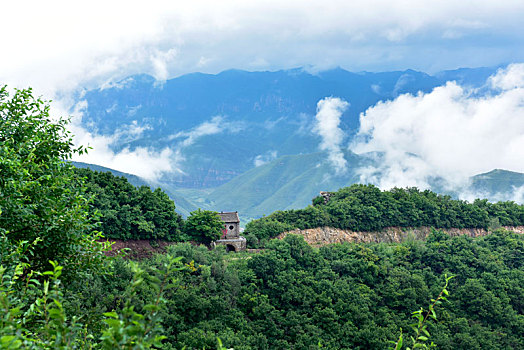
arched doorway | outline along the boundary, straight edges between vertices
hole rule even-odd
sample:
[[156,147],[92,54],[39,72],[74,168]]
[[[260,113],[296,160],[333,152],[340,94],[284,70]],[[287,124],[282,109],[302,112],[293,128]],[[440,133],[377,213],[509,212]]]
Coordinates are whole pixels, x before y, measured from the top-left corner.
[[226,251],[229,252],[236,252],[236,250],[235,246],[231,245],[232,244],[227,244],[226,247]]

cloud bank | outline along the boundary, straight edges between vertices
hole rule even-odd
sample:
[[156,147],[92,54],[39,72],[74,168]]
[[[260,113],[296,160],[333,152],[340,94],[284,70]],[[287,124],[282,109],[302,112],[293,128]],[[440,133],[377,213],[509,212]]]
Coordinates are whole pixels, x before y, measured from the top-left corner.
[[320,149],[327,151],[329,155],[328,159],[334,168],[337,174],[345,173],[347,162],[344,158],[342,147],[342,143],[344,139],[344,131],[339,127],[340,123],[340,119],[343,113],[348,108],[349,103],[338,98],[332,97],[327,97],[317,102],[317,113],[315,117],[316,121],[313,131],[321,137]]
[[501,169],[524,172],[524,64],[512,64],[489,78],[482,92],[468,89],[451,82],[436,88],[431,92],[426,94],[420,93],[416,96],[408,94],[402,95],[391,101],[380,102],[360,115],[360,129],[350,148],[355,153],[372,155],[380,161],[378,166],[360,169],[361,181],[374,183],[383,188],[390,188],[394,186],[415,186],[427,189],[432,178],[439,177],[443,178],[449,188],[459,188],[466,185],[468,177],[495,169]]
[[[85,102],[78,103],[74,111],[74,115],[68,127],[74,136],[74,143],[77,145],[82,145],[91,147],[87,154],[76,156],[73,160],[87,163],[101,165],[116,170],[140,176],[148,180],[157,180],[164,172],[181,172],[178,168],[180,161],[180,157],[172,148],[168,147],[158,150],[151,147],[136,147],[132,149],[128,146],[118,151],[115,151],[118,145],[129,143],[142,137],[147,130],[151,130],[151,126],[147,125],[139,125],[137,121],[133,121],[129,124],[120,126],[112,135],[102,135],[95,132],[91,132],[86,129],[82,123],[83,114],[87,106]],[[53,107],[58,109],[56,115],[65,115],[59,112],[61,107],[59,104]]]
[[520,204],[524,204],[524,186],[512,186],[511,193],[503,192],[504,193],[498,192],[492,193],[483,191],[473,190],[467,188],[460,191],[460,198],[471,202],[478,198],[486,198],[492,202],[505,201],[513,201]]
[[[86,101],[77,104],[73,112],[74,116],[68,126],[74,137],[74,144],[92,147],[87,154],[76,156],[73,160],[104,166],[116,170],[136,175],[152,181],[157,181],[164,173],[177,174],[184,174],[183,163],[185,159],[184,150],[191,146],[201,138],[209,135],[213,135],[222,132],[238,132],[242,126],[230,123],[220,116],[216,116],[189,130],[179,132],[164,139],[166,146],[160,149],[152,147],[134,147],[126,146],[120,150],[121,145],[130,143],[143,137],[145,132],[152,130],[151,126],[146,124],[142,125],[135,121],[120,127],[113,133],[108,135],[87,130],[82,122],[82,118],[87,108]],[[59,104],[54,104],[53,115],[64,115],[63,111],[68,109]]]
[[238,0],[210,1],[180,1],[154,0],[143,2],[93,0],[87,3],[59,0],[50,2],[34,1],[5,1],[0,12],[0,32],[9,33],[2,38],[3,53],[0,57],[0,82],[23,87],[32,86],[48,96],[56,90],[66,90],[118,80],[134,73],[150,73],[160,80],[195,71],[212,73],[231,68],[252,70],[289,68],[307,65],[314,70],[340,66],[353,71],[366,70],[417,69],[425,71],[434,71],[462,66],[484,66],[524,60],[524,33],[523,26],[524,2],[509,0],[489,1],[467,0],[459,2],[450,0],[435,1],[339,0],[242,1]]

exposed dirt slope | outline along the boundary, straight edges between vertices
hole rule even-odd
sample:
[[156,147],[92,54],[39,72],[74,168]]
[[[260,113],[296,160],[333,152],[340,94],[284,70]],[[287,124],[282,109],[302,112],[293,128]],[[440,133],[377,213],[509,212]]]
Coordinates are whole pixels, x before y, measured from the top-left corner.
[[[288,234],[296,234],[303,235],[305,240],[311,245],[317,246],[334,243],[349,242],[374,242],[399,243],[410,237],[418,239],[425,239],[431,231],[430,227],[407,228],[403,227],[389,227],[380,231],[368,232],[345,230],[329,227],[319,227],[319,228],[300,230],[294,230],[282,233],[277,238],[281,239]],[[473,237],[488,235],[489,231],[482,229],[460,229],[450,228],[452,229],[441,229],[451,236],[464,235],[464,234]],[[524,235],[524,226],[519,226],[515,227],[503,227],[510,230]]]
[[107,253],[107,255],[112,256],[116,255],[122,252],[126,248],[128,248],[126,257],[137,260],[148,258],[152,256],[156,253],[164,253],[169,245],[176,244],[176,242],[157,241],[141,240],[129,240],[111,239],[107,239],[107,241],[115,242],[112,246],[112,251]]
[[[319,228],[289,231],[281,234],[275,238],[282,239],[288,234],[296,234],[303,235],[305,240],[311,245],[318,246],[335,243],[350,242],[361,242],[365,243],[374,242],[399,243],[409,238],[425,239],[431,231],[430,227],[407,228],[395,227],[389,227],[381,231],[368,232],[345,230],[329,227],[321,227]],[[107,254],[113,256],[121,252],[127,248],[127,257],[133,259],[143,259],[148,258],[157,253],[165,253],[167,247],[177,243],[175,242],[139,240],[131,240],[107,239],[113,242],[112,251]],[[489,231],[482,229],[453,229],[441,229],[451,236],[468,235],[472,237],[483,236],[489,234]],[[520,234],[524,234],[524,226],[519,226],[515,227],[503,227],[506,229]],[[251,252],[260,252],[260,250],[254,249],[247,249]]]

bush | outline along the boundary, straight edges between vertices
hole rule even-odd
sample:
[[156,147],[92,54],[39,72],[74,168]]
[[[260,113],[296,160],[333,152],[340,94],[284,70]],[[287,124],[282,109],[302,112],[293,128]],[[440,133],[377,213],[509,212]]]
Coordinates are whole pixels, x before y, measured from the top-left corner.
[[191,240],[203,243],[207,245],[221,237],[224,224],[217,212],[198,209],[198,210],[191,212],[184,225],[184,234]]
[[296,227],[290,224],[281,222],[270,218],[266,217],[256,220],[254,220],[248,223],[244,232],[244,235],[247,236],[253,235],[260,240],[265,240],[276,236],[280,233],[291,230],[295,229]]

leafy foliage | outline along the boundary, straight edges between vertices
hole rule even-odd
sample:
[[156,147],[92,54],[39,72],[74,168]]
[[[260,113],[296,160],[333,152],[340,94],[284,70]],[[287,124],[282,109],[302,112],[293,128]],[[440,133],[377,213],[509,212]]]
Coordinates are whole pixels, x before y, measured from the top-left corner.
[[[158,315],[164,291],[173,286],[178,260],[166,257],[164,280],[152,279],[150,284],[157,292],[153,303],[145,304],[143,314],[139,313],[128,303],[118,312],[109,311],[104,319],[97,318],[92,308],[84,308],[85,319],[88,323],[82,323],[78,315],[71,316],[66,310],[69,298],[82,297],[71,289],[65,290],[60,281],[64,278],[70,288],[81,282],[104,276],[110,271],[111,263],[102,253],[108,247],[95,241],[99,236],[91,233],[93,226],[88,213],[89,196],[85,192],[71,165],[66,162],[73,154],[83,152],[83,148],[73,149],[71,137],[66,129],[67,119],[53,120],[49,115],[49,106],[45,101],[33,97],[30,90],[17,90],[10,99],[6,87],[0,87],[0,315],[0,348],[13,349],[127,348],[131,349],[158,346],[163,338],[159,335]],[[133,268],[134,278],[128,290],[130,300],[136,295],[135,289],[143,283],[143,269]],[[110,326],[103,333],[97,325],[103,321]],[[65,265],[69,270],[67,275],[62,274]]]
[[438,228],[495,228],[501,226],[513,226],[524,225],[524,205],[519,205],[511,201],[507,202],[490,203],[486,200],[476,200],[472,203],[460,200],[453,200],[450,196],[437,194],[428,190],[422,191],[415,188],[400,189],[396,188],[389,191],[383,191],[372,185],[352,185],[333,193],[326,205],[320,196],[313,199],[314,206],[309,206],[305,209],[282,211],[278,211],[266,217],[247,223],[245,234],[250,234],[262,239],[275,236],[282,232],[295,228],[302,229],[329,226],[357,231],[376,231],[390,226],[407,227],[428,226]]
[[[9,307],[1,312],[6,315],[2,336],[16,336],[12,340],[38,333],[41,339],[56,341],[54,334],[65,334],[61,339],[82,349],[82,342],[108,348],[123,348],[160,345],[166,349],[216,349],[218,336],[227,349],[316,349],[320,345],[326,349],[385,349],[400,329],[409,330],[415,315],[419,334],[412,337],[419,342],[425,342],[426,332],[431,335],[430,340],[440,349],[516,349],[524,346],[521,334],[524,324],[523,288],[524,284],[524,236],[500,230],[491,235],[477,238],[451,237],[435,230],[426,242],[411,241],[400,244],[339,244],[315,249],[306,244],[301,237],[290,235],[284,239],[271,241],[264,253],[227,255],[224,249],[209,250],[205,247],[182,243],[170,247],[167,255],[159,255],[136,264],[116,258],[112,265],[112,275],[91,275],[66,287],[55,284],[51,276],[46,304],[58,318],[49,324],[49,332],[44,330],[44,314],[33,315],[27,312],[33,300],[44,297],[41,286],[25,288],[26,280],[19,274],[19,282],[11,283],[12,277],[2,279],[4,287],[0,294],[10,300]],[[433,302],[427,310],[412,314],[433,297],[439,302],[441,294],[449,301],[438,306],[438,322],[423,322],[431,317],[437,303]],[[407,332],[404,336],[404,346],[414,347]],[[167,274],[167,268],[175,255],[178,259]],[[444,279],[445,274],[457,276],[451,280]],[[25,324],[21,315],[31,316]],[[60,301],[60,309],[53,299]]]
[[198,209],[198,210],[192,212],[185,222],[184,225],[184,232],[187,237],[192,240],[206,244],[209,244],[213,241],[218,240],[221,236],[224,223],[223,222],[217,212]]
[[128,299],[122,309],[109,311],[96,318],[97,322],[106,324],[104,330],[84,322],[94,316],[92,308],[86,311],[90,316],[83,319],[77,315],[71,317],[64,306],[67,301],[64,291],[71,296],[71,291],[65,290],[60,281],[63,268],[51,260],[52,270],[41,273],[33,271],[27,275],[23,273],[28,264],[20,261],[27,244],[22,242],[13,250],[9,251],[10,264],[0,266],[0,312],[4,315],[0,319],[0,348],[6,349],[144,349],[160,347],[163,339],[160,312],[164,305],[163,295],[168,290],[177,286],[176,273],[183,269],[176,258],[166,256],[161,272],[154,267],[151,272],[161,274],[162,280],[156,277],[150,278],[149,286],[155,288],[155,296],[152,301],[143,306],[143,313],[138,313],[130,303],[136,296],[138,288],[143,284],[145,271],[134,263],[128,263],[128,268],[133,274],[133,278],[124,291]]
[[[432,298],[440,301],[439,294],[446,283],[445,274],[456,275],[445,289],[450,291],[447,302],[438,306],[438,322],[423,323],[417,338],[422,343],[426,330],[439,349],[475,349],[486,348],[511,349],[524,347],[521,330],[524,325],[522,297],[524,283],[523,262],[518,256],[524,251],[524,236],[502,231],[480,238],[450,237],[436,230],[427,242],[412,241],[401,244],[339,244],[315,249],[306,244],[301,237],[290,235],[283,239],[270,241],[264,252],[252,255],[227,255],[219,250],[209,251],[204,248],[182,244],[170,247],[170,254],[182,256],[185,263],[194,266],[193,272],[181,278],[181,287],[166,295],[168,316],[164,319],[167,341],[175,348],[215,348],[217,334],[228,347],[239,349],[298,349],[317,348],[319,343],[326,349],[385,349],[401,328],[410,331],[414,312]],[[408,336],[403,345],[414,347]],[[426,318],[427,310],[419,315]],[[429,309],[436,309],[432,302]]]
[[15,244],[20,241],[34,242],[28,249],[30,250],[32,269],[39,271],[50,269],[49,260],[57,261],[68,271],[80,271],[100,267],[100,263],[103,259],[102,246],[95,241],[97,236],[93,234],[93,222],[88,215],[88,197],[82,189],[78,178],[74,175],[73,168],[65,160],[70,159],[73,154],[85,152],[83,148],[74,148],[71,136],[66,128],[67,119],[54,120],[49,114],[49,104],[42,99],[33,97],[31,90],[16,90],[11,98],[5,86],[0,88],[0,233],[4,231],[10,243]]
[[84,181],[86,192],[94,197],[90,210],[90,215],[94,216],[99,214],[101,223],[100,229],[106,237],[120,239],[159,239],[171,241],[180,240],[182,221],[181,216],[175,212],[175,204],[164,191],[158,188],[153,191],[147,186],[134,187],[126,178],[114,176],[109,172],[99,172],[86,169],[75,169],[78,179]]
[[[411,336],[412,347],[407,347],[408,350],[419,348],[427,349],[436,347],[432,341],[428,346],[426,343],[430,336],[426,322],[430,319],[430,318],[437,322],[437,316],[435,311],[435,307],[445,301],[447,301],[447,297],[449,293],[447,289],[449,282],[454,276],[449,277],[445,274],[445,284],[443,288],[436,299],[432,299],[427,311],[422,308],[412,313],[412,315],[418,322],[410,325],[415,333],[415,337]],[[395,344],[395,347],[389,349],[402,350],[404,340],[402,330],[401,328],[401,334],[396,342],[391,341],[391,343]]]
[[165,301],[163,298],[164,293],[170,289],[174,288],[179,284],[174,274],[174,272],[184,269],[178,265],[180,258],[174,258],[170,256],[166,256],[164,260],[162,276],[162,281],[157,277],[153,277],[150,285],[155,289],[155,295],[153,301],[143,307],[145,315],[135,311],[135,306],[130,302],[137,293],[137,289],[144,281],[145,270],[141,268],[135,263],[129,263],[133,274],[133,279],[128,290],[128,295],[123,308],[120,314],[114,311],[103,313],[106,317],[103,321],[107,324],[108,328],[103,331],[100,338],[102,347],[108,349],[144,348],[161,347],[162,341],[167,337],[161,334],[163,330],[160,324],[161,319],[160,312],[163,308]]

